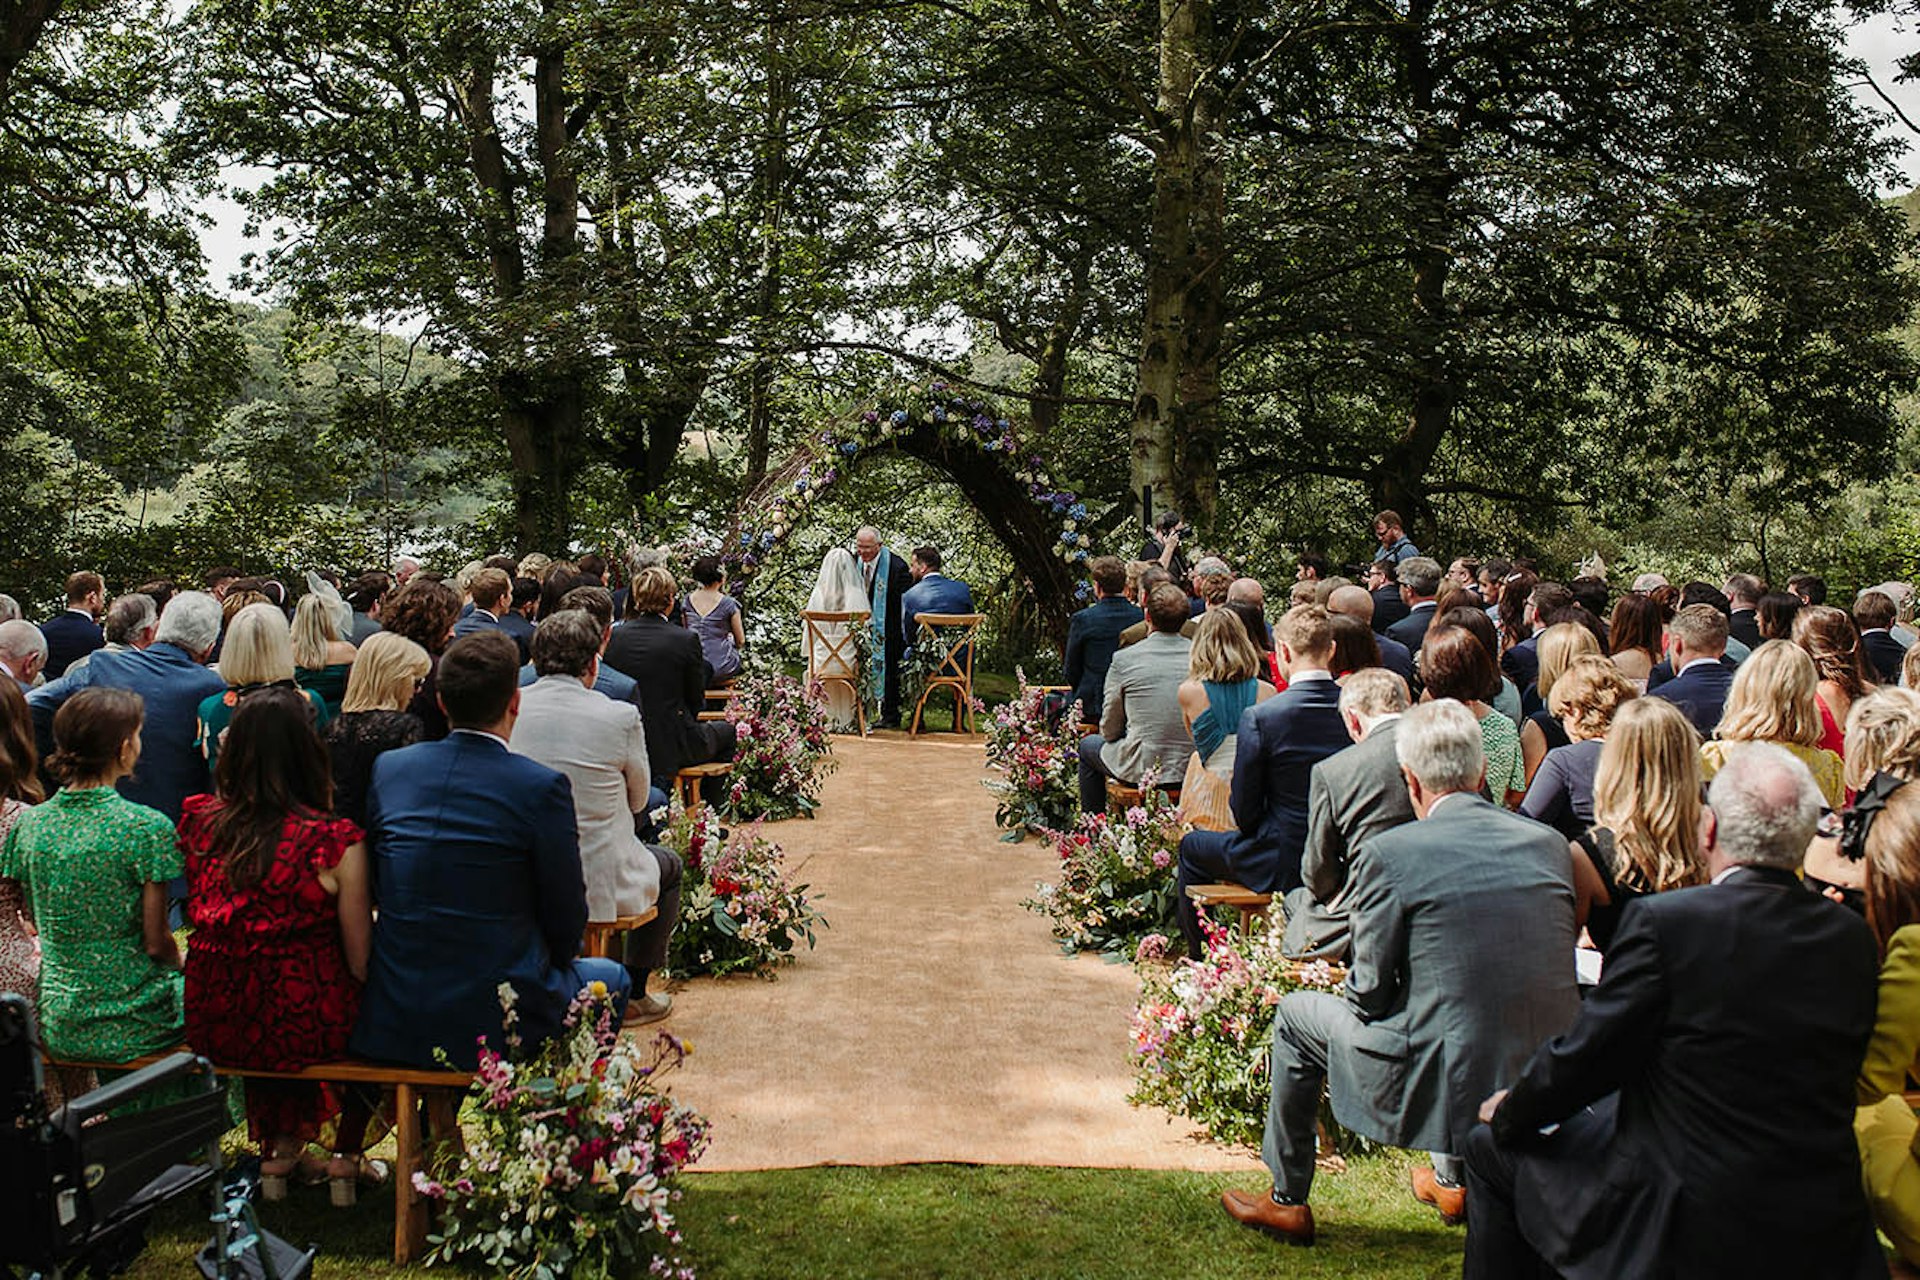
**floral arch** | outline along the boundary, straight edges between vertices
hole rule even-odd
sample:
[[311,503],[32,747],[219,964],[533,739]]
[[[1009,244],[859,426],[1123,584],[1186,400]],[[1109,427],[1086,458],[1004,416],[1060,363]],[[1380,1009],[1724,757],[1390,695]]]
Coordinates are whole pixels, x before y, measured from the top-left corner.
[[1092,553],[1088,509],[1079,494],[1054,482],[1041,459],[1024,450],[1012,422],[990,401],[958,392],[937,380],[882,397],[876,406],[810,440],[743,498],[721,552],[731,577],[745,589],[755,574],[805,520],[811,507],[864,457],[888,449],[925,462],[953,482],[1006,547],[1032,593],[1034,606],[1047,632],[1063,645],[1071,612],[1092,597],[1085,566]]

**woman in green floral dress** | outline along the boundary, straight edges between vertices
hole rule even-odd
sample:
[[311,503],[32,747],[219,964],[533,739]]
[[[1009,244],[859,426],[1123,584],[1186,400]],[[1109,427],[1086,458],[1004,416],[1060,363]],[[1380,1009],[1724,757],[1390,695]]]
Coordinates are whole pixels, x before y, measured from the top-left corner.
[[48,766],[65,785],[52,798],[19,814],[0,849],[0,874],[23,884],[42,947],[38,1010],[44,1044],[53,1056],[71,1060],[121,1062],[178,1045],[182,1040],[183,983],[179,950],[167,925],[167,882],[183,873],[172,823],[159,812],[123,799],[113,785],[131,772],[139,757],[143,704],[137,694],[96,687],[80,692],[60,708],[53,725],[57,749]]

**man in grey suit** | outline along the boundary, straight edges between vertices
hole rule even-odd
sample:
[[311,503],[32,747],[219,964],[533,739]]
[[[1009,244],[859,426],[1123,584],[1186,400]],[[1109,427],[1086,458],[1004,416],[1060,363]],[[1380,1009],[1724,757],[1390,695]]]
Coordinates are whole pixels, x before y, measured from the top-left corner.
[[1434,1168],[1414,1171],[1414,1194],[1453,1223],[1464,1219],[1465,1193],[1459,1158],[1483,1097],[1515,1078],[1538,1042],[1569,1027],[1576,1016],[1574,889],[1566,842],[1555,831],[1497,808],[1479,795],[1486,771],[1481,732],[1472,712],[1452,699],[1422,704],[1398,721],[1395,746],[1417,822],[1387,831],[1354,849],[1345,895],[1351,924],[1350,962],[1344,995],[1297,990],[1276,1007],[1271,1060],[1271,1095],[1262,1153],[1273,1179],[1269,1193],[1225,1192],[1222,1206],[1239,1222],[1295,1243],[1311,1244],[1315,1222],[1307,1202],[1315,1168],[1317,1116],[1323,1085],[1329,1085],[1334,1115],[1341,1124],[1377,1141],[1434,1152]]
[[1108,671],[1099,733],[1087,735],[1080,742],[1079,789],[1083,813],[1105,812],[1105,780],[1110,777],[1134,787],[1151,771],[1160,786],[1178,785],[1193,747],[1178,701],[1178,686],[1189,676],[1191,641],[1180,633],[1190,617],[1186,592],[1170,583],[1161,583],[1148,594],[1147,613],[1152,632],[1140,642],[1117,652]]
[[1297,958],[1343,959],[1348,951],[1349,931],[1346,891],[1350,866],[1358,848],[1386,832],[1415,820],[1396,753],[1396,724],[1409,707],[1408,685],[1397,674],[1383,668],[1364,668],[1348,675],[1340,693],[1339,712],[1355,744],[1314,766],[1309,786],[1308,827],[1301,865],[1303,884],[1286,894],[1284,954]]

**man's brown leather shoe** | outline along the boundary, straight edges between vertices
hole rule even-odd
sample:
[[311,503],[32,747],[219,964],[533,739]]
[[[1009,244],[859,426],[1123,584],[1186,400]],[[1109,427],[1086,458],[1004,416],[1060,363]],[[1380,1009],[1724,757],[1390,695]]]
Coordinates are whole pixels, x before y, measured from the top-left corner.
[[1432,1168],[1418,1165],[1411,1172],[1412,1191],[1416,1200],[1437,1208],[1445,1225],[1458,1225],[1466,1220],[1466,1191],[1464,1187],[1452,1188],[1440,1185]]
[[1282,1205],[1275,1202],[1268,1192],[1250,1193],[1230,1189],[1222,1194],[1222,1204],[1228,1214],[1243,1225],[1266,1233],[1287,1243],[1305,1246],[1313,1244],[1315,1232],[1312,1210],[1307,1205]]

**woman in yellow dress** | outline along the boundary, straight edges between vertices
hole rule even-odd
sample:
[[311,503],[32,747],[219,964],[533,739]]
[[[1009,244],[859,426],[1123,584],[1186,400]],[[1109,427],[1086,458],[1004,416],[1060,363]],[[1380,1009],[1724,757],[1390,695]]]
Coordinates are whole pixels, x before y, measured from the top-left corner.
[[1770,742],[1795,755],[1809,768],[1830,810],[1841,810],[1846,796],[1842,762],[1838,754],[1820,746],[1823,730],[1817,699],[1818,671],[1808,654],[1790,641],[1774,640],[1758,646],[1735,674],[1714,739],[1702,745],[1702,774],[1709,781],[1724,764],[1731,751],[1748,742]]
[[1906,1262],[1920,1267],[1920,1123],[1902,1094],[1920,1053],[1920,787],[1881,772],[1861,792],[1846,836],[1864,847],[1866,916],[1883,952],[1875,1027],[1857,1082],[1856,1136],[1860,1147],[1863,1183],[1876,1222]]

